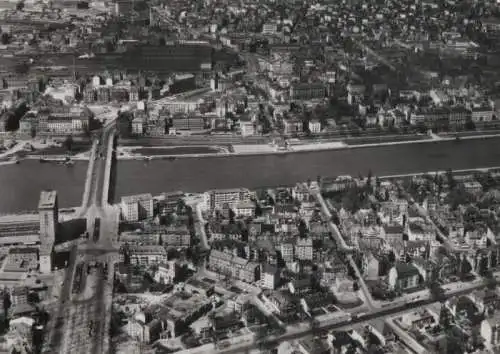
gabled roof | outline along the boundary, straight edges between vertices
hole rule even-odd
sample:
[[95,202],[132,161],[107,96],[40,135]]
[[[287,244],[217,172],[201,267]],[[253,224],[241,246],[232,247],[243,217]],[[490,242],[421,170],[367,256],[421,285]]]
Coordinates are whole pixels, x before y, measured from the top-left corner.
[[398,278],[404,278],[419,275],[419,273],[418,269],[414,266],[410,264],[400,262],[402,263],[396,263],[395,266],[397,272]]

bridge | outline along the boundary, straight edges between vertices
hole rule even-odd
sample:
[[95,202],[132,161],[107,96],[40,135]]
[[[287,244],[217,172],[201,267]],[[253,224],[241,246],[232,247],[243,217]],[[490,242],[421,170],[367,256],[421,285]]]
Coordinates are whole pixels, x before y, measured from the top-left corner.
[[[109,352],[109,327],[111,311],[113,284],[114,265],[118,260],[118,250],[116,246],[119,218],[119,210],[108,202],[112,199],[110,188],[112,173],[116,159],[115,153],[116,131],[114,124],[110,124],[101,129],[94,138],[90,155],[81,207],[76,217],[87,219],[87,240],[79,240],[71,246],[70,257],[62,286],[59,302],[59,306],[47,334],[43,353],[80,353],[84,354],[105,353]],[[99,271],[93,276],[94,286],[83,291],[72,291],[77,265],[86,266],[97,262]]]

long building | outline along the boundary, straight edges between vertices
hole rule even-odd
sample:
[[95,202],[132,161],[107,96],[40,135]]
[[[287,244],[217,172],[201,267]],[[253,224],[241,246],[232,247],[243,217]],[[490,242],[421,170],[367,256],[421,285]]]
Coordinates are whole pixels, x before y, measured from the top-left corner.
[[36,245],[40,245],[40,223],[38,214],[29,214],[22,217],[23,218],[9,216],[0,218],[0,253],[8,253],[8,250],[12,247],[21,246]]
[[250,191],[245,188],[237,188],[233,189],[225,189],[213,190],[205,193],[205,198],[207,205],[208,209],[212,210],[222,208],[226,204],[231,208],[233,208],[241,202],[244,201],[248,201],[250,197]]

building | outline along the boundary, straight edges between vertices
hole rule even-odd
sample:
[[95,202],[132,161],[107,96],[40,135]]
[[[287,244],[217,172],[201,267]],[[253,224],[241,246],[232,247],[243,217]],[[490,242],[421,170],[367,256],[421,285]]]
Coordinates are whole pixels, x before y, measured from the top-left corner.
[[310,120],[308,124],[309,132],[312,134],[317,134],[321,132],[321,124],[319,120]]
[[17,287],[13,288],[10,294],[10,298],[12,306],[13,307],[17,307],[28,304],[28,292],[29,294],[28,288],[24,286],[19,286],[21,287]]
[[494,111],[489,107],[476,107],[478,108],[473,107],[471,110],[471,120],[477,125],[479,125],[490,122],[493,120],[494,115]]
[[483,188],[481,184],[477,181],[465,181],[467,182],[463,182],[463,186],[466,192],[470,193],[471,194],[478,194],[482,192]]
[[344,191],[355,186],[357,182],[350,176],[340,176],[333,178],[321,178],[320,185],[321,189],[326,192],[339,192]]
[[205,119],[200,116],[192,116],[188,117],[180,116],[175,116],[171,118],[171,127],[176,130],[192,130],[199,131],[205,129]]
[[132,338],[142,343],[146,343],[148,344],[153,342],[160,338],[160,334],[164,328],[162,321],[155,319],[149,314],[139,313],[131,319],[129,321],[125,327],[125,332]]
[[41,249],[39,262],[40,264],[40,271],[43,273],[47,273],[51,271],[52,265],[52,258],[51,260],[52,251],[59,224],[57,192],[52,190],[50,191],[42,191],[40,197],[38,208],[39,212],[40,228],[40,235]]
[[295,248],[295,255],[298,260],[313,260],[313,242],[312,238],[299,238],[296,243]]
[[174,261],[169,261],[164,263],[160,263],[157,270],[154,275],[154,279],[157,283],[166,284],[171,284],[173,283],[177,273],[178,267],[177,263]]
[[18,219],[11,216],[7,216],[0,218],[0,253],[6,253],[12,247],[36,246],[40,244],[40,218],[38,214],[26,214]]
[[289,91],[290,99],[295,100],[302,100],[321,99],[325,98],[326,94],[326,89],[323,83],[297,83],[291,85]]
[[209,210],[217,209],[221,209],[226,203],[230,208],[234,208],[241,202],[250,200],[250,190],[243,188],[238,188],[236,189],[225,189],[213,190],[205,193],[205,199],[207,202],[207,206]]
[[288,135],[291,134],[296,134],[303,131],[303,122],[298,119],[287,119],[283,121],[284,130],[284,134]]
[[180,191],[175,192],[163,193],[160,198],[158,202],[158,207],[160,216],[161,215],[165,215],[173,212],[176,211],[177,207],[182,200],[183,196],[184,198],[184,193]]
[[236,205],[234,209],[236,216],[241,217],[252,217],[254,216],[256,207],[254,202],[250,201],[242,201]]
[[149,193],[136,195],[123,197],[121,199],[121,213],[124,220],[129,221],[137,221],[153,217],[154,206],[153,205],[153,196]]
[[485,319],[481,322],[481,326],[480,331],[481,335],[484,339],[486,348],[490,349],[497,348],[500,342],[500,314],[496,313],[493,317]]
[[240,120],[240,128],[241,134],[243,137],[252,136],[255,134],[255,124],[252,122],[241,122]]
[[175,99],[163,101],[163,105],[164,109],[172,114],[179,113],[185,113],[185,114],[198,111],[203,104],[206,103],[204,99],[198,98],[200,99],[183,100]]
[[262,34],[266,35],[270,35],[274,34],[278,31],[278,27],[277,23],[269,22],[267,22],[263,24],[262,29]]
[[260,267],[258,263],[249,261],[241,257],[236,256],[230,253],[215,250],[211,250],[209,258],[209,266],[211,270],[225,276],[229,276],[248,283],[252,283],[260,279]]
[[162,234],[161,238],[163,243],[167,247],[182,248],[190,246],[191,236],[187,225],[183,225],[179,226],[170,226],[166,228],[166,234]]
[[137,116],[132,120],[131,124],[132,130],[131,130],[133,135],[143,135],[145,132],[145,126],[146,120],[145,122],[145,117],[141,116]]
[[262,270],[261,272],[262,276],[261,283],[260,283],[262,288],[265,289],[275,290],[278,286],[280,279],[280,272],[278,268],[274,265],[271,265],[266,263],[262,266]]
[[298,307],[298,302],[296,297],[287,291],[280,291],[276,292],[273,292],[271,296],[269,296],[269,301],[272,303],[276,310],[280,315],[287,316],[297,313]]
[[38,125],[35,125],[37,129],[37,133],[55,135],[82,134],[89,130],[90,124],[92,117],[92,112],[86,107],[83,108],[78,106],[54,106],[56,107],[44,108],[37,112],[36,116],[38,121]]
[[436,239],[434,227],[432,225],[422,222],[416,222],[410,221],[407,229],[408,235],[408,240],[411,241],[429,241],[427,242],[433,241]]
[[26,272],[35,271],[38,267],[38,249],[34,247],[15,247],[10,249],[4,265],[3,271],[8,272]]
[[281,256],[283,260],[285,263],[289,263],[293,261],[294,259],[294,244],[290,242],[283,242],[281,243],[280,244],[280,248]]
[[458,106],[450,108],[449,113],[449,127],[455,129],[459,129],[463,128],[471,116],[471,112],[464,107],[460,106]]
[[420,284],[420,274],[417,268],[410,264],[405,263],[397,262],[395,266],[390,269],[388,279],[388,284],[391,289],[408,290],[415,288]]
[[[128,251],[130,259],[130,264],[136,265],[142,265],[165,264],[167,261],[167,252],[164,248],[159,246],[145,245],[128,245]],[[120,255],[121,260],[120,261],[124,260],[123,254]]]

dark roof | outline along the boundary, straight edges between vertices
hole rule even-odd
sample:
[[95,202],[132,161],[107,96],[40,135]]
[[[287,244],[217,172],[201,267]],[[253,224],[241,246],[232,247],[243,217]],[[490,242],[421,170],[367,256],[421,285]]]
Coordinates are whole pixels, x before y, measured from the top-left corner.
[[404,263],[396,263],[395,266],[397,273],[399,278],[409,277],[412,276],[419,275],[419,272],[417,268],[410,264]]
[[387,234],[403,234],[403,227],[400,225],[384,225],[384,229]]
[[266,263],[265,263],[262,268],[263,273],[274,274],[276,274],[278,272],[278,268],[276,266]]

